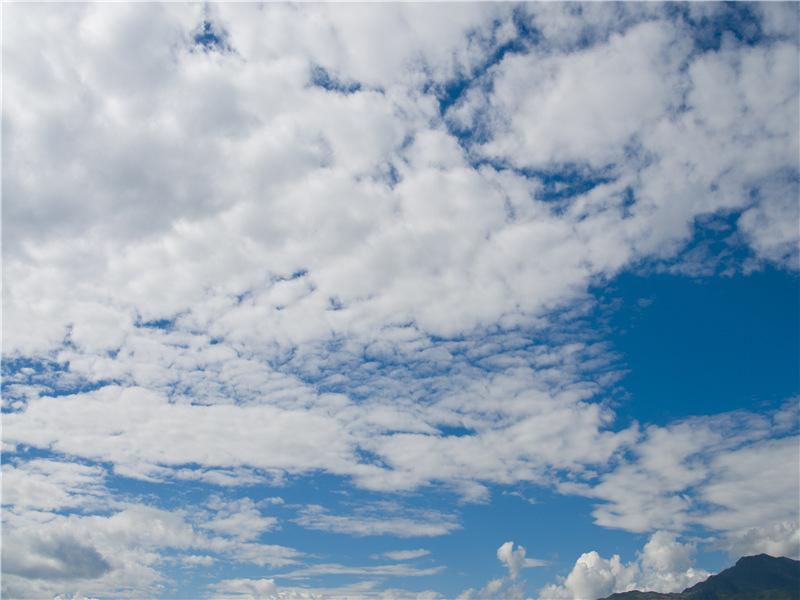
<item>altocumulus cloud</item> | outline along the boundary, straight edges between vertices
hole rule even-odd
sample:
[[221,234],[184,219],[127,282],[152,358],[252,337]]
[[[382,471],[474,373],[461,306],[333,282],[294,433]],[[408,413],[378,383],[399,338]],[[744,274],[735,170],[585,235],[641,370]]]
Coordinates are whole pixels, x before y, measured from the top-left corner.
[[[655,424],[626,413],[625,369],[597,289],[625,274],[718,278],[770,272],[791,279],[798,272],[798,13],[797,4],[468,4],[455,9],[446,4],[11,4],[3,5],[3,594],[8,596],[425,597],[462,597],[597,596],[638,586],[674,591],[708,574],[692,564],[698,546],[730,553],[800,554],[797,502],[797,391],[723,415],[705,411]],[[580,502],[589,528],[650,535],[634,559],[582,547],[557,564],[553,538],[476,526],[476,513],[534,495],[509,521],[527,523],[550,496]],[[469,567],[466,552],[486,556],[485,565]]]

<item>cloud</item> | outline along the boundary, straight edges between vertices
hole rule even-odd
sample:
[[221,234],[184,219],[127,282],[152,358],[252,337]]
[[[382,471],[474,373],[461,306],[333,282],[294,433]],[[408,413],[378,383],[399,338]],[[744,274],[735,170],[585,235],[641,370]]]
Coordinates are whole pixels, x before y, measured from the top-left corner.
[[[41,444],[44,439],[59,440],[54,444],[60,451],[89,458],[114,461],[118,473],[143,477],[159,472],[158,464],[177,466],[193,463],[225,468],[245,465],[268,469],[297,468],[306,459],[308,467],[330,461],[339,451],[345,465],[351,452],[348,436],[336,421],[322,414],[316,415],[300,410],[283,410],[274,406],[200,406],[173,404],[159,394],[141,388],[109,386],[93,392],[57,398],[45,397],[29,404],[26,412],[10,414],[5,422],[7,439],[31,445]],[[63,437],[57,432],[71,430],[71,436]],[[192,422],[192,431],[185,430],[183,424]],[[317,449],[326,446],[325,459]],[[313,440],[303,434],[314,430]],[[257,430],[251,426],[255,421],[261,424]],[[237,439],[238,449],[231,443]]]
[[223,580],[211,585],[215,597],[226,598],[270,598],[277,597],[278,586],[275,584],[274,579],[236,579],[232,580]]
[[265,532],[274,529],[278,523],[278,519],[274,517],[264,517],[258,509],[255,502],[249,498],[242,498],[238,500],[227,502],[217,497],[211,499],[207,506],[215,511],[213,518],[201,524],[201,528],[225,535],[232,536],[244,541],[251,541],[257,539]]
[[762,527],[738,528],[732,533],[727,534],[725,538],[714,543],[713,546],[727,550],[730,556],[735,557],[754,555],[764,553],[773,556],[784,556],[798,559],[800,555],[800,523],[795,519],[772,523]]
[[132,507],[115,511],[110,515],[67,515],[34,511],[4,510],[3,527],[3,596],[38,598],[64,593],[76,594],[88,587],[99,595],[116,596],[127,590],[150,590],[155,594],[163,578],[155,567],[157,555],[154,551],[164,548],[187,549],[196,541],[191,527],[179,515],[146,507]]
[[425,549],[418,549],[414,550],[401,550],[384,552],[380,554],[380,556],[397,561],[415,559],[430,554],[430,551]]
[[456,597],[460,600],[490,598],[507,599],[511,600],[524,597],[526,581],[522,580],[515,583],[511,583],[518,578],[523,568],[538,567],[549,565],[550,561],[526,558],[526,549],[520,545],[514,550],[514,541],[503,543],[496,551],[497,558],[509,569],[509,577],[496,578],[488,581],[484,587],[477,590],[473,588],[466,589]]
[[[302,553],[288,547],[254,542],[245,522],[234,520],[251,506],[249,499],[227,502],[212,497],[203,510],[188,505],[180,509],[166,510],[147,505],[110,501],[103,505],[93,502],[82,506],[83,513],[69,513],[24,509],[16,506],[3,508],[3,596],[37,598],[66,594],[76,594],[88,589],[101,596],[123,596],[135,591],[149,591],[154,595],[162,595],[166,578],[159,568],[176,552],[184,565],[211,565],[229,562],[277,567],[295,564]],[[266,523],[254,521],[255,530],[260,533],[273,524],[268,518]],[[219,510],[218,516],[209,518],[208,508]],[[207,553],[202,555],[185,553],[195,550]]]
[[[279,524],[258,502],[224,497],[189,514],[134,501],[108,486],[109,476],[180,486],[195,482],[231,490],[320,472],[382,495],[442,487],[464,501],[489,503],[492,485],[541,484],[597,499],[596,523],[638,532],[703,527],[729,549],[796,549],[796,481],[775,471],[789,456],[797,428],[778,427],[778,417],[754,414],[701,418],[658,427],[616,422],[610,398],[622,372],[612,349],[579,325],[592,312],[594,285],[629,269],[661,262],[689,275],[715,272],[719,256],[686,248],[693,236],[718,218],[730,221],[730,272],[797,267],[798,84],[796,6],[752,6],[763,35],[751,45],[726,36],[710,42],[708,24],[731,7],[693,6],[675,12],[658,5],[471,4],[454,13],[443,5],[61,4],[11,4],[4,8],[4,35],[3,376],[4,536],[31,568],[50,561],[63,572],[63,545],[80,539],[78,573],[94,574],[100,595],[160,595],[165,580],[158,563],[167,551],[270,566],[294,564],[301,551],[257,541]],[[340,515],[314,505],[300,510],[296,523],[313,530],[354,535],[435,536],[458,530],[459,519],[447,511],[390,510],[382,507]],[[9,573],[3,593],[45,596],[64,591]],[[268,580],[231,580],[231,593],[276,593]],[[530,561],[511,545],[504,556],[512,575]],[[137,517],[162,524],[148,539],[132,530]],[[23,458],[26,448],[53,454],[37,462]],[[596,558],[596,570],[614,574],[615,566]]]
[[109,493],[104,484],[106,473],[101,467],[44,459],[37,459],[32,461],[4,464],[2,468],[2,501],[4,506],[43,510],[53,510],[86,506],[98,506],[104,502]]
[[332,574],[366,575],[377,576],[397,576],[401,577],[414,576],[429,576],[441,572],[445,567],[441,566],[424,569],[415,568],[407,564],[400,564],[356,567],[337,564],[329,564],[321,563],[282,574],[279,576],[293,579]]
[[514,551],[514,541],[507,542],[500,546],[497,551],[497,558],[509,569],[509,573],[512,580],[517,578],[523,568],[536,567],[547,565],[549,562],[536,559],[526,558],[526,551],[524,547],[519,546]]
[[637,555],[637,560],[624,564],[618,555],[606,560],[594,551],[583,554],[576,562],[570,573],[557,584],[551,584],[538,591],[542,598],[557,598],[590,600],[633,589],[666,593],[680,591],[708,577],[710,573],[692,568],[695,545],[677,542],[675,534],[659,530],[651,536],[649,541]]
[[413,592],[408,590],[392,588],[383,590],[377,589],[378,581],[369,580],[337,587],[306,587],[280,586],[275,584],[274,579],[226,579],[207,586],[211,590],[210,597],[231,599],[242,598],[275,598],[298,599],[349,598],[357,600],[369,598],[379,598],[387,600],[393,600],[403,598],[414,598],[420,600],[433,600],[443,596],[434,591]]
[[35,553],[23,557],[10,553],[3,557],[4,573],[27,579],[51,581],[61,581],[67,579],[95,579],[107,573],[111,568],[106,559],[93,547],[84,545],[74,539],[63,537],[40,542],[34,549]]
[[378,505],[351,515],[332,515],[324,507],[317,505],[310,505],[302,509],[295,522],[309,529],[342,533],[358,536],[379,535],[390,535],[402,537],[433,537],[443,535],[462,528],[454,515],[432,510],[423,510],[403,509],[391,503],[379,503]]
[[[798,464],[796,426],[785,418],[795,410],[791,401],[780,409],[761,415],[741,411],[705,417],[694,417],[662,427],[650,426],[645,433],[645,437],[633,446],[634,459],[622,462],[601,476],[596,484],[562,483],[563,489],[604,500],[593,512],[598,524],[640,533],[667,528],[678,532],[698,524],[741,540],[750,539],[755,543],[747,553],[753,553],[769,541],[755,542],[755,531],[776,532],[775,546],[796,555],[798,547],[785,536],[783,523],[797,523],[796,491],[800,482],[796,474],[800,469],[785,467]],[[731,546],[744,551],[740,541]]]
[[458,600],[470,600],[474,598],[480,599],[494,597],[502,588],[504,584],[504,579],[492,579],[485,586],[476,592],[475,589],[471,588],[458,595]]

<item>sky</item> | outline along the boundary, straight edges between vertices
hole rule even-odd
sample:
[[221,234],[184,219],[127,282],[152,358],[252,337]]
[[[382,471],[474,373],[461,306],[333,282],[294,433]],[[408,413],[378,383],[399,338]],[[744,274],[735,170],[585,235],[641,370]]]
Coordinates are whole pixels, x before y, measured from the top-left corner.
[[2,12],[2,597],[6,598],[598,598],[629,589],[679,591],[753,553],[800,558],[799,364],[800,110],[799,3],[193,3],[3,3]]

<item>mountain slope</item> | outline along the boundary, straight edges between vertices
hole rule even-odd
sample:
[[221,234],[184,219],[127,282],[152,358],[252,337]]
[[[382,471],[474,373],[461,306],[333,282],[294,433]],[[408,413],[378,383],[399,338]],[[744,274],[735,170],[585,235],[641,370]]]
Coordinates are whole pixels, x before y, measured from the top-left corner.
[[762,554],[740,558],[735,565],[679,593],[664,593],[633,591],[613,594],[604,600],[800,600],[800,562],[784,557],[777,558]]

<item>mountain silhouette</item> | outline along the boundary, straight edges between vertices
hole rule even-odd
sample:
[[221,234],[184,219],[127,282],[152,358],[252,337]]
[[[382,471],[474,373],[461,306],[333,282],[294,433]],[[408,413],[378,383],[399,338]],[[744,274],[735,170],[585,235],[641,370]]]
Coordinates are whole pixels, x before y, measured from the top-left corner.
[[763,554],[755,556],[742,557],[730,568],[678,593],[665,593],[633,591],[613,594],[602,600],[800,600],[800,561],[782,557],[776,558]]

